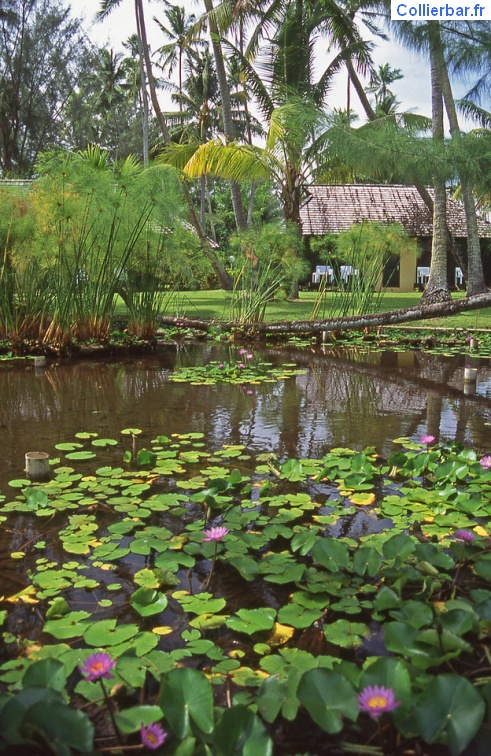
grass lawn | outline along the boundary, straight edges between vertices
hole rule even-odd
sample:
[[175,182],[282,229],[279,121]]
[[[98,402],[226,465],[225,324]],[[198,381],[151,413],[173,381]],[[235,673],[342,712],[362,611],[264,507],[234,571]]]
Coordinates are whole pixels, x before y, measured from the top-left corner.
[[[207,290],[205,291],[188,291],[170,295],[166,314],[208,320],[228,320],[230,316],[231,293],[220,290]],[[301,292],[299,300],[294,302],[286,301],[274,301],[269,304],[266,313],[267,322],[278,321],[308,320],[316,298],[316,292]],[[440,318],[408,324],[412,326],[425,325],[436,327],[476,329],[491,329],[491,307],[444,318]],[[380,311],[385,311],[408,308],[417,304],[421,296],[419,292],[413,293],[388,293],[384,295],[379,304]],[[125,315],[125,305],[120,300],[116,311],[118,315]],[[452,295],[460,298],[463,293]]]

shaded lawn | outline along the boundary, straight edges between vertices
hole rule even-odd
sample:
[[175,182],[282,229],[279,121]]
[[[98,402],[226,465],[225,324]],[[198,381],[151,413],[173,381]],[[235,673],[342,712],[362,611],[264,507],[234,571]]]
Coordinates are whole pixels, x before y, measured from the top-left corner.
[[[220,290],[206,290],[204,291],[189,291],[170,294],[165,315],[171,316],[185,316],[205,320],[229,320],[230,316],[231,293]],[[299,301],[273,301],[268,305],[266,316],[267,322],[309,320],[316,297],[316,292],[301,292]],[[411,327],[420,325],[424,326],[453,328],[460,327],[471,329],[491,329],[491,307],[448,317],[410,323]],[[407,308],[417,305],[422,293],[413,293],[387,293],[379,301],[379,311],[387,311]],[[126,308],[120,299],[115,313],[122,316],[126,314]],[[452,295],[456,298],[463,297],[463,292]],[[328,301],[331,296],[328,292]]]

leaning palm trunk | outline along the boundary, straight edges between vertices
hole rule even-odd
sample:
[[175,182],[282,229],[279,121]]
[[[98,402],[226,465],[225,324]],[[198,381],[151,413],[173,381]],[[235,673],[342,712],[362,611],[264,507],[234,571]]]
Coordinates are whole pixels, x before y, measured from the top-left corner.
[[[208,19],[219,87],[222,104],[222,113],[224,133],[228,141],[233,141],[235,136],[233,127],[230,91],[228,84],[222,50],[220,43],[218,26],[213,15],[213,5],[212,0],[204,0],[206,11],[208,15]],[[233,208],[238,230],[245,230],[247,227],[247,219],[241,193],[239,184],[235,182],[230,183]]]
[[[445,301],[451,299],[447,281],[447,256],[446,233],[447,224],[446,215],[446,189],[444,180],[436,176],[434,183],[434,201],[432,246],[430,276],[421,301],[426,304]],[[431,72],[432,106],[432,134],[435,142],[443,142],[444,137],[442,75],[442,56],[439,23],[432,21],[428,23],[429,31],[430,62]]]
[[[150,95],[151,100],[163,139],[167,145],[170,141],[170,135],[157,97],[147,38],[142,0],[135,0],[135,9],[137,20],[137,26],[140,32]],[[211,265],[223,289],[229,290],[233,289],[233,279],[228,273],[212,248],[200,223],[188,188],[183,182],[182,187],[185,200],[188,206],[190,221],[198,236],[201,246]]]

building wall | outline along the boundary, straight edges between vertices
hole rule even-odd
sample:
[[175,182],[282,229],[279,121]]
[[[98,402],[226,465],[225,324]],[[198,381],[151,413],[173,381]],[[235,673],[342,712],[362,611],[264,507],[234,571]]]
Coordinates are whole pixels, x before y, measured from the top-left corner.
[[[386,292],[399,292],[401,293],[414,291],[414,288],[416,280],[416,269],[419,261],[411,255],[407,254],[406,255],[402,255],[399,261],[399,287],[391,286],[386,287]],[[382,287],[382,280],[380,280],[377,289],[379,292]]]

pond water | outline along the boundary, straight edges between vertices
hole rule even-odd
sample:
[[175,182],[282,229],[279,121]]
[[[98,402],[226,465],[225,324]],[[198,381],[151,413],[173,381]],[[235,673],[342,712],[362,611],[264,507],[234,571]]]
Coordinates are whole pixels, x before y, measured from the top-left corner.
[[[14,636],[53,644],[53,630],[42,630],[49,602],[61,594],[72,610],[89,614],[98,632],[104,620],[115,617],[124,632],[138,621],[146,643],[154,627],[170,632],[158,640],[158,648],[205,670],[220,659],[228,664],[228,654],[240,652],[243,665],[258,666],[256,641],[231,625],[201,625],[195,651],[189,640],[197,637],[191,617],[204,611],[213,550],[201,537],[207,512],[198,491],[218,478],[229,480],[229,467],[240,480],[212,493],[218,500],[210,505],[211,523],[226,522],[231,542],[219,546],[228,549],[209,583],[213,599],[224,605],[229,616],[244,610],[272,611],[280,623],[292,621],[291,646],[312,654],[340,653],[324,636],[324,607],[319,604],[305,625],[300,615],[307,609],[292,605],[292,586],[299,587],[311,541],[292,549],[285,535],[307,539],[318,534],[355,539],[392,528],[394,521],[376,508],[366,511],[363,501],[355,508],[332,481],[316,479],[323,466],[307,462],[301,477],[273,481],[271,500],[258,485],[269,474],[258,471],[257,455],[270,451],[277,456],[276,468],[291,458],[319,459],[332,448],[349,447],[360,451],[372,446],[383,458],[394,450],[393,439],[407,437],[419,441],[427,433],[441,443],[456,441],[475,448],[479,455],[491,454],[491,361],[481,359],[476,387],[464,390],[464,359],[420,352],[386,352],[332,347],[302,349],[252,348],[255,358],[275,364],[295,364],[303,373],[275,383],[195,385],[168,380],[174,368],[238,359],[239,348],[206,343],[162,348],[152,356],[113,361],[54,362],[39,370],[33,367],[0,367],[0,492],[22,502],[24,493],[8,481],[24,477],[24,455],[28,451],[44,451],[61,460],[58,473],[63,508],[46,518],[31,510],[11,510],[0,531],[0,572],[3,592],[9,596],[33,583],[42,602],[34,605],[18,602],[8,611],[3,658],[17,657]],[[157,616],[138,616],[133,600],[138,577],[154,568],[172,573],[176,582],[165,583],[166,603]],[[370,625],[356,654],[386,654],[379,627],[371,622],[370,609],[352,608],[352,588],[333,589],[332,610]],[[304,744],[304,728],[296,721],[283,731],[284,723],[275,728],[276,754],[298,753],[307,746],[313,754],[334,753],[323,732],[304,723],[311,730],[311,742]],[[123,451],[132,449],[131,435],[121,435],[123,429],[138,428],[143,432],[135,438],[138,449],[154,447],[162,452],[161,465],[171,464],[168,472],[133,470],[131,484],[124,482]],[[97,460],[72,462],[54,445],[75,440],[75,434],[85,431],[120,443],[108,448],[97,447]],[[359,486],[360,491],[373,490],[378,502],[396,484],[389,480]],[[90,540],[96,531],[97,539],[88,550],[68,521],[75,512],[81,533],[85,526]],[[59,635],[76,649],[92,644],[76,627],[72,636]],[[319,590],[311,568],[301,586],[311,586],[314,604]],[[188,455],[203,454],[203,462],[190,459],[184,472],[172,467]],[[218,492],[229,494],[227,508],[220,511]],[[261,571],[252,574],[249,550],[261,566]],[[291,496],[292,516],[283,502],[273,497]],[[64,491],[70,464],[78,471]],[[102,647],[117,643],[112,637],[96,640]],[[241,450],[231,454],[221,447],[239,445]],[[205,476],[197,487],[193,475]],[[212,645],[208,659],[203,644]]]
[[481,359],[475,393],[464,392],[464,356],[445,357],[421,352],[380,352],[356,348],[278,349],[263,349],[257,356],[275,363],[295,363],[307,372],[275,384],[244,386],[218,384],[197,386],[169,382],[169,374],[176,367],[229,359],[239,350],[203,344],[182,347],[168,346],[152,356],[107,362],[96,361],[54,362],[41,369],[0,367],[0,446],[3,458],[0,468],[0,491],[13,477],[22,477],[26,451],[44,451],[53,456],[55,443],[73,440],[74,434],[82,430],[117,439],[122,429],[129,427],[142,429],[142,446],[157,434],[201,432],[207,445],[213,450],[225,444],[243,444],[251,451],[272,451],[280,458],[321,457],[330,447],[347,446],[360,450],[373,445],[383,456],[388,454],[396,437],[407,436],[416,440],[427,432],[441,442],[456,440],[488,454],[491,446],[491,361]]

